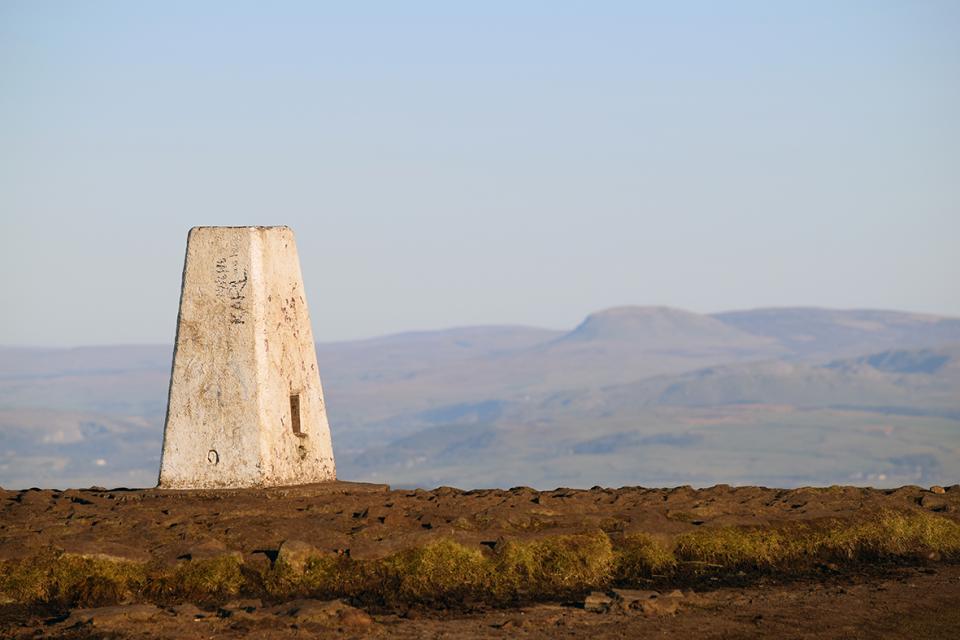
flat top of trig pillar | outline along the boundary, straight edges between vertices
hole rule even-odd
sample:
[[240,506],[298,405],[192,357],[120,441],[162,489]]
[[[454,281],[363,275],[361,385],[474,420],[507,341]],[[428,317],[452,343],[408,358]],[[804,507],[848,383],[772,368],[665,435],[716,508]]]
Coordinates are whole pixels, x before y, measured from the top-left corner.
[[216,226],[203,225],[199,226],[191,227],[191,231],[198,230],[222,230],[242,229],[245,230],[258,230],[289,229],[291,228],[286,225],[250,225],[228,226]]

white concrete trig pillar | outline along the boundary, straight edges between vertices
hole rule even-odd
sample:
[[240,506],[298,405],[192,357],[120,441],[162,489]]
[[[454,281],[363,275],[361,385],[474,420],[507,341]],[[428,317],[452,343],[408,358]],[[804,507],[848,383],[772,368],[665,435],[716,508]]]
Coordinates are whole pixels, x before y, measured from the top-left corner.
[[179,489],[257,487],[300,484],[336,480],[331,440],[294,235],[288,227],[194,227],[188,237],[159,481],[159,487]]

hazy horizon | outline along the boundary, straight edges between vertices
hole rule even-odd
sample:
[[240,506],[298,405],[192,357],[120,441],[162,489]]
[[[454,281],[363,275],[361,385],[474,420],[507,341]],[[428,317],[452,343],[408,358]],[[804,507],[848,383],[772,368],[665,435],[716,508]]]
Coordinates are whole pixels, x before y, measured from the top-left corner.
[[[712,484],[719,482],[766,485],[953,483],[960,460],[956,426],[960,420],[960,318],[936,318],[893,312],[791,309],[736,312],[709,317],[676,310],[620,307],[559,331],[506,325],[398,334],[380,340],[316,344],[317,356],[340,478],[408,486],[554,486]],[[146,485],[155,481],[170,380],[172,344],[72,349],[0,348],[0,486]]]
[[[562,326],[558,324],[537,325],[506,321],[480,324],[470,324],[433,327],[418,327],[370,335],[333,340],[316,340],[316,345],[331,345],[350,342],[360,342],[416,334],[428,334],[452,331],[486,328],[524,328],[566,332],[574,329],[591,315],[617,309],[651,309],[658,308],[709,316],[738,312],[802,310],[833,311],[841,312],[852,311],[886,313],[900,313],[915,316],[925,316],[948,319],[960,319],[960,315],[942,314],[901,309],[853,308],[790,305],[779,307],[755,307],[702,312],[656,304],[644,305],[622,304],[588,312],[579,320],[569,325]],[[0,348],[17,349],[68,349],[77,348],[155,346],[173,346],[174,341],[172,336],[168,342],[124,342],[120,341],[70,344],[15,344],[0,342]]]

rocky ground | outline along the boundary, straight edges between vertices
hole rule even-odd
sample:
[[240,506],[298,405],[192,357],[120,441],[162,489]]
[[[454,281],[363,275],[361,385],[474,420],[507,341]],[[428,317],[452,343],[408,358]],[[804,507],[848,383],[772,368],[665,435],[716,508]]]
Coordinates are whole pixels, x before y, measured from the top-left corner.
[[[283,544],[303,540],[322,552],[359,559],[376,559],[441,538],[486,550],[504,538],[518,539],[601,530],[612,537],[642,533],[666,539],[689,532],[728,526],[777,526],[786,523],[856,520],[884,510],[930,513],[956,520],[960,514],[960,487],[883,490],[842,487],[781,490],[752,487],[649,489],[639,488],[538,491],[529,489],[461,491],[456,489],[393,491],[384,485],[335,484],[248,491],[52,490],[0,491],[0,561],[16,561],[52,552],[172,565],[230,553],[251,567],[269,567]],[[658,590],[605,590],[562,601],[508,609],[356,608],[341,600],[222,599],[218,602],[133,603],[92,609],[52,604],[0,603],[0,637],[314,637],[532,637],[729,637],[866,638],[884,637],[947,638],[960,628],[960,566],[933,555],[897,563],[838,570],[826,566],[814,576],[752,575],[693,584],[651,585]]]
[[465,614],[413,610],[397,614],[367,613],[339,601],[298,600],[271,606],[256,600],[237,601],[205,610],[189,604],[166,607],[138,604],[66,611],[29,611],[7,608],[0,622],[0,638],[59,638],[296,638],[317,637],[344,638],[639,638],[646,637],[671,638],[870,638],[951,639],[960,627],[960,565],[947,566],[902,568],[876,573],[783,584],[761,582],[749,587],[665,593],[650,591],[627,591],[593,594],[580,602],[544,604],[509,610],[490,610]]
[[307,540],[318,549],[372,559],[443,536],[467,544],[488,545],[502,536],[521,537],[581,532],[592,529],[629,534],[639,532],[670,536],[704,527],[731,525],[762,526],[776,523],[854,517],[884,509],[916,509],[960,517],[960,484],[937,493],[913,485],[887,491],[853,487],[804,488],[788,490],[720,485],[700,490],[684,487],[669,489],[636,488],[538,491],[528,488],[464,491],[446,487],[431,490],[390,490],[388,486],[340,482],[279,489],[215,491],[107,490],[44,490],[0,491],[0,561],[54,547],[69,552],[97,552],[134,560],[154,558],[172,562],[194,554],[208,554],[220,548],[242,553],[249,562],[265,562],[285,539]]

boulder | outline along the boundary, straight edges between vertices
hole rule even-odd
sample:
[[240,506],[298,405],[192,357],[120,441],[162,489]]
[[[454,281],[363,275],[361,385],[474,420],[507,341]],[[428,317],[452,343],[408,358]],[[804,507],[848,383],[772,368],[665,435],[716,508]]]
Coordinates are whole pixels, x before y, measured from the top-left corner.
[[927,494],[922,497],[919,504],[924,508],[936,512],[945,512],[950,510],[950,506],[947,500],[934,494]]
[[244,566],[261,574],[265,574],[271,568],[273,563],[268,555],[263,552],[254,552],[243,555],[243,562]]
[[321,554],[317,548],[308,543],[296,540],[286,540],[280,546],[277,555],[276,562],[286,566],[299,573],[304,570],[307,560],[312,557],[315,557]]

